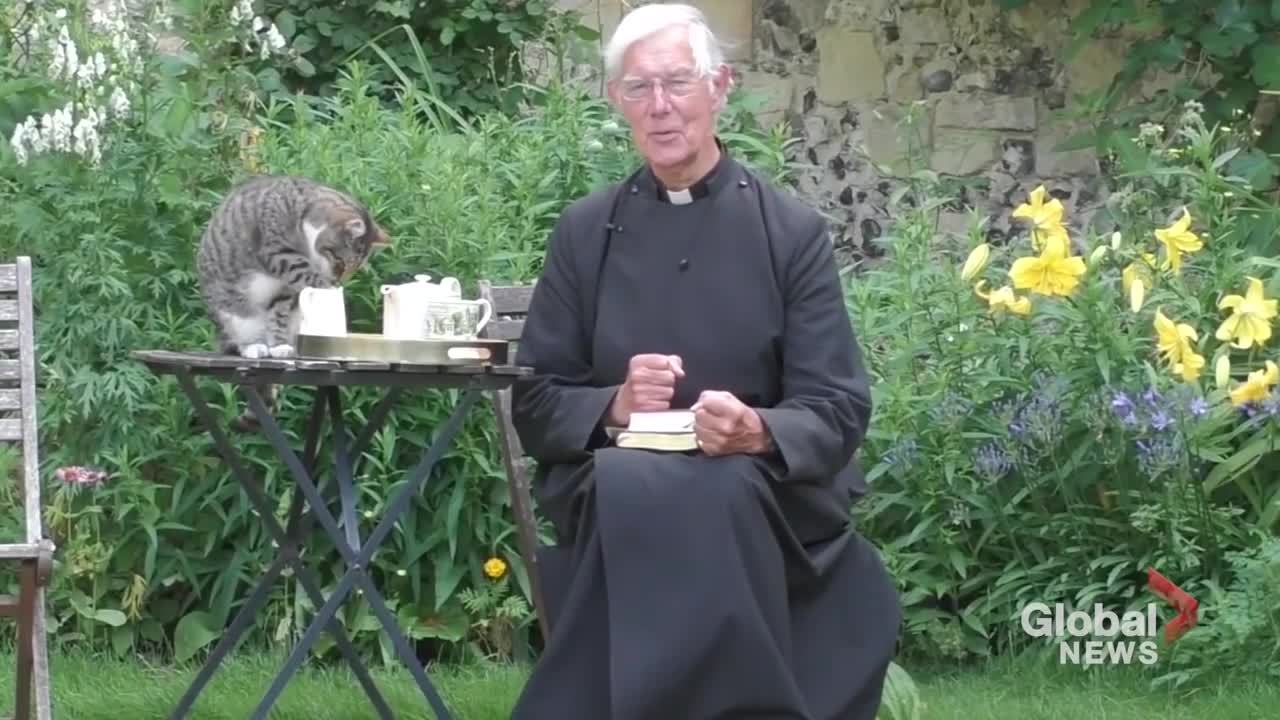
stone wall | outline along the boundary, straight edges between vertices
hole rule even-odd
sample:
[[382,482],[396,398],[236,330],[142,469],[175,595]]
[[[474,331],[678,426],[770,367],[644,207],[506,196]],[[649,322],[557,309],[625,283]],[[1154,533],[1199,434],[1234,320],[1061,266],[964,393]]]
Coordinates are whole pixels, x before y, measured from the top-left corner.
[[[990,0],[691,0],[706,12],[713,29],[729,44],[728,55],[743,86],[767,97],[761,119],[768,123],[787,121],[798,140],[795,159],[806,166],[800,173],[799,193],[832,217],[837,245],[848,260],[879,254],[870,242],[885,232],[895,177],[923,166],[967,180],[960,204],[944,213],[940,231],[964,233],[971,223],[970,209],[987,222],[987,231],[997,242],[1010,231],[1009,212],[1039,183],[1063,200],[1075,224],[1082,223],[1105,197],[1101,164],[1090,150],[1055,151],[1081,124],[1066,117],[1083,102],[1082,96],[1105,87],[1121,68],[1124,37],[1094,41],[1064,63],[1069,21],[1089,0],[1061,0],[1048,15],[1043,0],[1017,11],[998,10]],[[607,38],[625,9],[646,0],[560,0],[560,6],[575,9]],[[905,135],[900,121],[909,116],[917,119],[915,136]]]

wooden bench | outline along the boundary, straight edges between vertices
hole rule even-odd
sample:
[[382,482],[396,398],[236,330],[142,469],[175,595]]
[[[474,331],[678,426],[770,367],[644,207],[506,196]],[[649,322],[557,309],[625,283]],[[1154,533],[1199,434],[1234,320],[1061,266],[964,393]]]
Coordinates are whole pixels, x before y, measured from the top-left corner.
[[[525,565],[534,606],[543,640],[550,636],[551,627],[543,590],[543,581],[538,562],[538,526],[532,498],[529,468],[533,461],[525,456],[512,422],[511,411],[511,390],[504,389],[493,392],[493,401],[501,445],[500,452],[507,479],[521,557]],[[479,296],[489,301],[492,307],[492,319],[481,332],[483,337],[512,341],[512,360],[513,364],[533,291],[533,285],[495,285],[490,281],[482,279],[479,283]]]
[[24,536],[16,543],[0,544],[0,562],[18,564],[18,592],[16,596],[0,595],[0,616],[15,618],[17,624],[16,683],[15,720],[49,720],[52,716],[49,686],[45,610],[45,587],[51,574],[54,544],[44,535],[38,449],[32,267],[30,257],[21,256],[12,264],[0,265],[0,441],[20,448],[24,528]]

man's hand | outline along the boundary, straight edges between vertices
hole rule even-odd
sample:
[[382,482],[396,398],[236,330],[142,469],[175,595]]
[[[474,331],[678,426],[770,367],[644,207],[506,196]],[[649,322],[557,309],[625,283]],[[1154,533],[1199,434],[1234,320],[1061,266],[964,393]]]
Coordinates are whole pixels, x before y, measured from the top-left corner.
[[700,447],[705,454],[716,456],[736,453],[759,454],[768,452],[773,444],[758,413],[744,404],[731,393],[720,391],[704,391],[692,408],[695,414],[694,430]]
[[670,408],[670,401],[674,394],[676,380],[684,376],[681,357],[673,355],[653,354],[639,354],[631,358],[626,379],[615,396],[609,410],[609,423],[615,426],[627,426],[632,412],[662,411]]

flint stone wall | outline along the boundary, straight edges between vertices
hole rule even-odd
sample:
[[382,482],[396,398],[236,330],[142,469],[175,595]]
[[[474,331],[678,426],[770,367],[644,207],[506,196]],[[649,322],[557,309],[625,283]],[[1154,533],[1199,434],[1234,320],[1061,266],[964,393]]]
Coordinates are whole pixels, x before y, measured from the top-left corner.
[[[1129,39],[1121,35],[1088,42],[1068,62],[1062,59],[1070,39],[1068,23],[1090,0],[1063,0],[1050,15],[1041,1],[1017,11],[997,10],[989,0],[690,0],[703,9],[717,34],[725,41],[740,84],[766,98],[757,116],[765,125],[786,121],[797,140],[792,153],[800,168],[798,192],[832,219],[833,237],[847,263],[880,254],[872,242],[886,232],[889,199],[899,177],[921,167],[968,180],[958,205],[943,212],[940,232],[965,234],[975,218],[986,222],[986,232],[995,243],[1024,228],[1010,222],[1009,213],[1041,182],[1066,205],[1072,225],[1082,228],[1105,197],[1105,165],[1089,150],[1055,149],[1084,126],[1069,117],[1085,103],[1083,96],[1106,87],[1121,68]],[[626,8],[646,3],[642,0],[558,0],[561,7],[581,11],[584,21],[607,39]],[[579,77],[599,88],[598,59],[588,57]],[[1147,95],[1168,88],[1170,78],[1155,78],[1140,90]],[[919,119],[916,134],[906,139],[900,122],[909,114]]]

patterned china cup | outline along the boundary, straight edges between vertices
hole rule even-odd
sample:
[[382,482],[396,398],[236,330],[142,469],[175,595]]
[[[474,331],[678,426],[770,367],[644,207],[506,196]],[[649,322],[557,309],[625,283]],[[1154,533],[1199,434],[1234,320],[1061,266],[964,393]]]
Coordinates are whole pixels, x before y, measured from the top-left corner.
[[467,300],[458,298],[432,298],[426,302],[425,308],[424,333],[428,338],[474,340],[492,318],[492,307],[486,299]]

